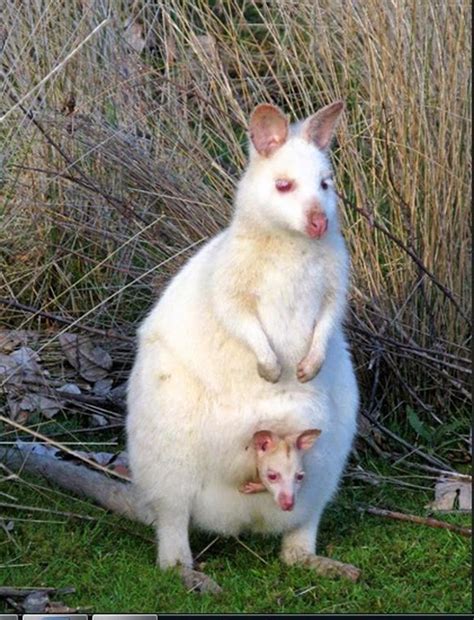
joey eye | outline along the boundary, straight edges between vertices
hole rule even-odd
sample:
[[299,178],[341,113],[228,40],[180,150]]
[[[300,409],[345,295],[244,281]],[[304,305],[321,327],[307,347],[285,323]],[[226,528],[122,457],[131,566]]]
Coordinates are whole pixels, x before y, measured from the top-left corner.
[[304,472],[298,472],[295,477],[296,477],[296,480],[301,481],[303,480],[305,475]]
[[320,186],[323,191],[325,191],[329,189],[330,185],[332,185],[332,182],[330,178],[326,178],[321,181]]
[[267,478],[271,481],[273,482],[275,481],[279,478],[279,474],[278,474],[274,472],[270,472],[267,474]]
[[288,192],[292,190],[294,187],[294,183],[292,180],[284,179],[277,179],[275,182],[275,186],[278,191],[282,193]]

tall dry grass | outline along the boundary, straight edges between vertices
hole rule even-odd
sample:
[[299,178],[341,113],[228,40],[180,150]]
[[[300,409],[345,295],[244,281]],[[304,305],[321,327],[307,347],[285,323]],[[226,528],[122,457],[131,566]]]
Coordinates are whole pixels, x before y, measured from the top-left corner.
[[[48,313],[69,322],[72,330],[83,328],[108,329],[130,336],[160,289],[199,244],[225,226],[231,213],[232,193],[246,158],[245,124],[253,105],[266,100],[277,103],[293,118],[305,116],[338,97],[346,101],[347,109],[334,152],[346,236],[352,256],[353,282],[348,324],[363,394],[363,411],[380,425],[403,432],[409,406],[440,445],[450,444],[454,456],[465,431],[455,426],[469,398],[470,297],[470,5],[467,1],[395,0],[322,0],[228,1],[142,0],[137,1],[81,0],[66,2],[4,0],[2,39],[2,191],[0,246],[0,296],[3,302],[2,319],[8,326],[34,328],[57,325]],[[110,18],[79,50],[78,46],[105,18]],[[446,426],[456,431],[455,440],[442,434]]]

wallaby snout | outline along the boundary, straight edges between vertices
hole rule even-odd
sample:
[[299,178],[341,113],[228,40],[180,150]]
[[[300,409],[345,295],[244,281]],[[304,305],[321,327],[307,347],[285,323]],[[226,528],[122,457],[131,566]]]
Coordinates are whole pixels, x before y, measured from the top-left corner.
[[321,239],[326,233],[328,229],[328,217],[322,210],[317,208],[313,208],[308,212],[307,216],[307,220],[306,231],[309,237],[317,239]]

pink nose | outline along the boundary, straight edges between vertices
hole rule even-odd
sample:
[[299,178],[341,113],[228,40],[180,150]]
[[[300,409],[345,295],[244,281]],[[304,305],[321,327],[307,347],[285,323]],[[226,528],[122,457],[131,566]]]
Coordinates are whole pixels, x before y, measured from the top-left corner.
[[278,502],[282,510],[286,511],[290,511],[293,509],[294,505],[294,496],[285,494],[281,494],[278,499]]
[[328,220],[325,214],[320,211],[316,211],[312,210],[308,214],[306,230],[307,234],[312,238],[321,239],[327,231],[328,227]]

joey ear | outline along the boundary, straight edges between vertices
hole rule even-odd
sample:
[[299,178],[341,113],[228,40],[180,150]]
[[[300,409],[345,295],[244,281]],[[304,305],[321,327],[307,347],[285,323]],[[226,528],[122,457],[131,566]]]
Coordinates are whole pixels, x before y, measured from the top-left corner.
[[271,104],[260,104],[255,108],[250,117],[249,130],[250,138],[255,148],[259,154],[268,157],[284,144],[288,135],[288,120],[279,108]]
[[297,436],[295,441],[297,449],[305,451],[309,449],[314,443],[317,438],[321,434],[321,430],[317,429],[308,429],[303,432]]
[[337,101],[324,107],[306,120],[303,126],[303,136],[321,150],[325,150],[329,147],[337,125],[345,104],[341,101]]
[[258,452],[267,452],[273,449],[276,444],[277,438],[273,432],[265,430],[260,430],[262,431],[255,432],[253,436],[253,444],[255,448]]

